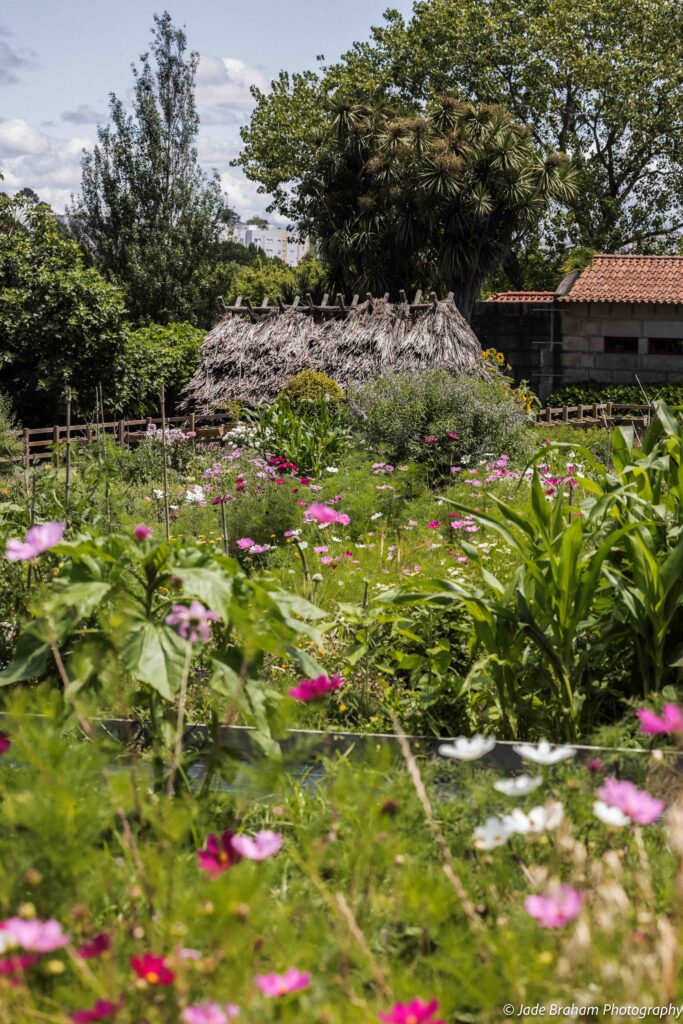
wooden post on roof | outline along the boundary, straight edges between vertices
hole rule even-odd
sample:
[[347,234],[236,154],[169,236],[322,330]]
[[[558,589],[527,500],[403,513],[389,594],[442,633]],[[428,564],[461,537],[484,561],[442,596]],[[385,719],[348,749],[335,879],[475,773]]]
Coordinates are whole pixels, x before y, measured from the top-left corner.
[[406,305],[408,300],[407,301],[407,296],[405,290],[401,289],[399,292],[399,297],[402,304]]
[[313,316],[315,308],[312,296],[310,292],[306,294],[306,301],[310,311]]
[[416,306],[419,304],[422,296],[422,291],[421,289],[417,289],[413,300],[413,305]]
[[359,301],[359,296],[358,294],[354,294],[352,298],[351,306],[352,308],[357,306]]
[[249,298],[245,298],[245,305],[249,313],[252,322],[256,322],[256,315],[254,311],[253,307]]
[[223,296],[218,295],[217,302],[219,309],[222,313],[226,313],[226,305]]
[[281,296],[276,297],[276,304],[277,302],[278,309],[281,314],[285,312],[285,305],[283,300]]
[[261,304],[261,308],[264,309],[268,308],[269,304],[269,297],[265,296],[262,301]]
[[374,309],[374,303],[373,298],[371,292],[366,292],[366,300],[368,304],[368,310],[371,314]]
[[455,292],[451,291],[447,293],[447,300],[453,302],[454,300],[454,293]]
[[296,295],[294,298],[292,305],[292,308],[296,308],[299,306],[300,300],[300,295]]
[[339,292],[336,297],[337,299],[337,304],[343,315],[346,311],[343,295]]
[[437,294],[434,290],[430,294],[430,300],[432,304],[432,309],[436,311],[438,300]]

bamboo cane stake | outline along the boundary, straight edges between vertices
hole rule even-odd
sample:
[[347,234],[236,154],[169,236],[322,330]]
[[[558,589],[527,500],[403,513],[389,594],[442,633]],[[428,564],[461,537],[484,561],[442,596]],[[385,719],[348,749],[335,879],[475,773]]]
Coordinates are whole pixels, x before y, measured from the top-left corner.
[[69,387],[66,394],[66,457],[65,480],[65,520],[68,525],[70,513],[71,489],[71,421],[72,399],[71,389]]
[[162,382],[160,389],[160,408],[162,424],[162,443],[163,477],[164,507],[166,540],[170,540],[170,516],[168,494],[168,473],[167,450],[166,416],[165,399],[165,388]]

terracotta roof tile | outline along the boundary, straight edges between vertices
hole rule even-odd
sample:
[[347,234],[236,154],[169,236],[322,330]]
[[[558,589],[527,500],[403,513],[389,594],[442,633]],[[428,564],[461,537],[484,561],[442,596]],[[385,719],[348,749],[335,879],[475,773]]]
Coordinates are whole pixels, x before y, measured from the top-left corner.
[[518,303],[522,302],[539,303],[552,303],[554,296],[553,292],[527,291],[512,291],[497,293],[489,297],[486,301],[495,302]]
[[568,292],[560,301],[567,302],[593,302],[683,304],[683,256],[640,256],[596,255],[592,262],[578,277]]

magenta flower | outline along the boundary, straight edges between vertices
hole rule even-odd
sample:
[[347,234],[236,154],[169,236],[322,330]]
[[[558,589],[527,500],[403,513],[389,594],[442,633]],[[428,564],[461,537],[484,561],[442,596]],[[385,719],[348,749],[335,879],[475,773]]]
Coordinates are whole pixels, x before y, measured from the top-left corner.
[[207,837],[205,849],[197,851],[201,869],[207,872],[210,878],[215,878],[236,864],[242,859],[242,855],[235,847],[233,843],[235,833],[225,830],[220,838],[213,833]]
[[92,939],[83,944],[77,951],[78,955],[83,959],[95,959],[111,949],[111,936],[107,933],[99,933]]
[[143,541],[149,537],[152,533],[151,528],[144,524],[137,524],[134,529],[134,535],[137,540]]
[[35,953],[47,953],[63,947],[69,942],[68,936],[63,933],[60,923],[53,919],[42,921],[35,919],[27,920],[20,918],[10,918],[4,922],[4,928],[24,951]]
[[241,550],[247,550],[252,547],[255,543],[253,539],[248,537],[240,538],[236,541],[237,547]]
[[327,505],[320,503],[314,503],[306,509],[304,515],[308,522],[312,520],[321,524],[339,523],[347,526],[351,519],[347,515],[338,512],[333,508]]
[[136,974],[151,986],[168,986],[174,983],[175,974],[168,967],[164,958],[148,953],[130,958],[130,964]]
[[191,644],[196,643],[198,639],[206,643],[210,638],[212,622],[219,621],[220,616],[206,608],[198,600],[193,599],[190,605],[174,604],[170,613],[165,619],[166,624],[175,628],[179,635]]
[[313,679],[302,679],[299,684],[289,690],[289,695],[295,699],[304,702],[314,700],[326,694],[343,686],[345,681],[337,675],[330,677],[325,675],[321,675]]
[[655,798],[645,790],[640,790],[631,782],[627,780],[619,780],[609,777],[597,792],[597,796],[608,806],[617,808],[636,823],[645,825],[653,823],[661,814],[665,806],[664,801]]
[[675,734],[683,734],[683,711],[676,705],[669,704],[664,705],[661,718],[648,709],[639,709],[636,713],[640,721],[641,731],[645,734],[653,735],[670,733]]
[[310,974],[306,972],[300,972],[297,968],[291,967],[283,974],[271,973],[255,977],[256,984],[265,995],[274,998],[281,997],[290,993],[307,988],[310,983]]
[[225,1024],[239,1016],[239,1008],[233,1004],[221,1004],[213,1001],[189,1006],[182,1013],[183,1024]]
[[5,754],[11,747],[11,740],[8,734],[4,732],[0,732],[0,755]]
[[530,895],[525,900],[525,908],[529,914],[537,920],[543,928],[561,928],[579,915],[584,897],[581,892],[568,885],[562,884],[546,895]]
[[116,1004],[106,1000],[98,1000],[91,1009],[75,1011],[71,1015],[71,1020],[76,1024],[88,1024],[113,1017],[121,1007],[121,1004]]
[[235,835],[231,843],[232,849],[245,858],[256,861],[262,861],[276,854],[282,846],[283,840],[281,835],[269,830],[262,830],[253,837],[242,835]]
[[389,1013],[378,1013],[379,1019],[387,1024],[444,1024],[443,1020],[436,1020],[435,1015],[438,1010],[439,1004],[436,999],[426,1002],[416,997],[410,1003],[404,1004],[398,1003],[394,1005]]
[[34,526],[28,531],[23,541],[12,539],[8,540],[6,546],[6,558],[10,561],[26,561],[31,560],[60,543],[65,531],[65,522],[49,522]]
[[0,959],[0,977],[6,976],[11,977],[16,974],[22,973],[39,962],[41,958],[39,954],[23,954],[9,957],[5,959]]
[[441,524],[439,520],[435,520],[427,523],[427,527],[430,529],[437,529],[439,528]]

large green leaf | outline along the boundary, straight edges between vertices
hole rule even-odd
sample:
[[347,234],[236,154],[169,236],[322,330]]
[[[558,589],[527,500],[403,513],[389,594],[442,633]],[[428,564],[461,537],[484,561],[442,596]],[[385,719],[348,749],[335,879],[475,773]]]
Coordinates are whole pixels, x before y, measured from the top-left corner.
[[135,678],[151,687],[167,700],[172,700],[180,688],[187,652],[187,643],[168,627],[141,620],[128,623],[121,647],[121,656],[125,667]]

